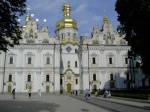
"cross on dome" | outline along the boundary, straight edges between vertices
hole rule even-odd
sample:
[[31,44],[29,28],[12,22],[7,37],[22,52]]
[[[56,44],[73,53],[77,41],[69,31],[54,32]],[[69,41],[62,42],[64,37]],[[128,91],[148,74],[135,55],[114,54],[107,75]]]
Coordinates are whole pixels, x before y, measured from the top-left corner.
[[27,9],[28,13],[28,15],[31,9],[29,5],[26,9]]

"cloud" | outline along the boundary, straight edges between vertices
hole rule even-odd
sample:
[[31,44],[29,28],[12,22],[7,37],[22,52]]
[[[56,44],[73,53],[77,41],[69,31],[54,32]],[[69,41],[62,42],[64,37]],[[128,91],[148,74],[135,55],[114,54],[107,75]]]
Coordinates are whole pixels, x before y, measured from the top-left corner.
[[78,13],[82,12],[86,10],[87,6],[86,4],[81,4],[81,5],[77,7],[77,9],[72,13]]

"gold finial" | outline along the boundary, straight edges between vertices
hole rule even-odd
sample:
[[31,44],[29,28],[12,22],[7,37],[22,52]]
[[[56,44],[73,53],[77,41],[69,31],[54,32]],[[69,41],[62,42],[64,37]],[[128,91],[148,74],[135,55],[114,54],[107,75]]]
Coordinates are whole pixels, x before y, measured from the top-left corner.
[[106,16],[106,10],[104,8],[104,16],[103,21],[104,23],[108,21],[107,17]]
[[31,9],[29,5],[27,8],[28,13],[28,15]]

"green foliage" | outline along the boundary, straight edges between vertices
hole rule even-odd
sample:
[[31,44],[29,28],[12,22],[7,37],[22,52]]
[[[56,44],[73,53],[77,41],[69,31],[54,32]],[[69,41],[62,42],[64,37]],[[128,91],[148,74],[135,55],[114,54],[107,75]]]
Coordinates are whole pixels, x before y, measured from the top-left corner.
[[26,3],[25,5],[26,0],[1,0],[0,3],[0,50],[2,50],[6,52],[8,50],[7,47],[9,46],[13,47],[14,45],[18,44],[20,38],[21,40],[21,32],[22,34],[20,27],[17,25],[19,24],[17,20],[19,19],[19,16],[21,16],[26,13],[25,7],[26,9]]
[[115,6],[116,6],[115,10],[117,11],[118,15],[118,21],[120,22],[120,26],[121,31],[125,33],[125,38],[128,42],[131,47],[131,49],[134,53],[134,55],[140,55],[142,60],[142,67],[141,67],[143,71],[146,75],[150,75],[149,68],[150,70],[149,62],[150,64],[150,52],[149,54],[150,49],[150,45],[149,41],[150,35],[149,36],[150,30],[149,32],[150,22],[150,0],[117,0]]

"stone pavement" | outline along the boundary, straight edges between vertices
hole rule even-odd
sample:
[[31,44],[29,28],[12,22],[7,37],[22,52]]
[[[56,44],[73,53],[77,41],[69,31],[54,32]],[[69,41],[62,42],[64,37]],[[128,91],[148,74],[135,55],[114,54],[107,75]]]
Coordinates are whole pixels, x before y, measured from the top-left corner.
[[0,94],[0,112],[108,112],[108,111],[96,106],[92,105],[88,103],[71,97],[67,95],[57,95],[43,94],[43,96],[41,97],[38,96],[38,94],[32,94],[30,100],[27,93],[21,94],[21,93],[16,94],[16,99],[12,99],[12,96],[13,95],[4,93],[5,94]]
[[95,98],[107,101],[121,103],[130,105],[143,106],[150,106],[150,101],[148,100],[143,100],[137,99],[127,98],[119,97],[115,97],[111,96],[113,97],[106,99],[107,98],[103,98],[103,96],[97,96],[97,97],[93,95],[90,96],[93,98]]
[[115,97],[109,98],[108,99],[101,97],[103,96],[97,97],[96,97],[92,95],[91,97],[92,98],[86,101],[84,97],[84,95],[70,95],[73,97],[83,101],[87,102],[91,104],[102,108],[110,111],[111,112],[132,112],[130,111],[137,112],[150,112],[150,103],[149,101],[145,101],[141,100],[143,101],[135,100],[133,102],[133,99],[129,99],[128,97],[128,99]]

